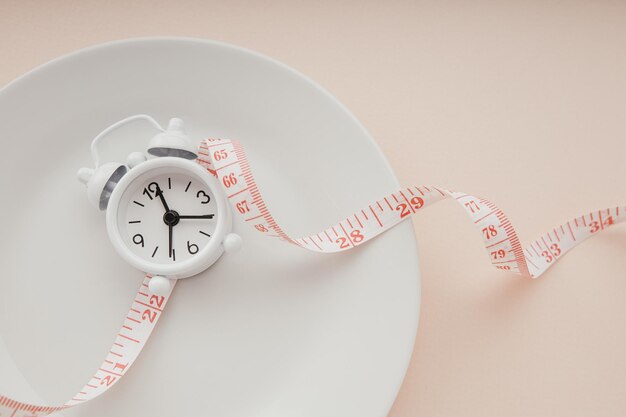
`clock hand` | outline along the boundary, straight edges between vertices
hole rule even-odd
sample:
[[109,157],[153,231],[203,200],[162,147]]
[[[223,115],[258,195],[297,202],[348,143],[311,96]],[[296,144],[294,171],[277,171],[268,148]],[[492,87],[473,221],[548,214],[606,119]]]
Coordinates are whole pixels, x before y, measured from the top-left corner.
[[162,190],[157,185],[157,190],[156,194],[160,199],[163,205],[166,212],[170,211],[170,210],[164,197]]
[[170,258],[172,257],[173,245],[173,224],[169,224],[169,254]]
[[181,219],[212,219],[214,216],[214,214],[208,214],[206,215],[179,215],[178,218]]

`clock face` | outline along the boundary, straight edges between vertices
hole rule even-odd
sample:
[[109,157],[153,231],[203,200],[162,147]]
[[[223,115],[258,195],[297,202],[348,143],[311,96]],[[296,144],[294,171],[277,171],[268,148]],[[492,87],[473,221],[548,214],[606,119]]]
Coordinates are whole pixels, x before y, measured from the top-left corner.
[[161,173],[149,171],[144,175],[138,177],[126,191],[120,201],[117,217],[118,227],[123,244],[133,253],[148,262],[155,264],[177,264],[198,256],[212,239],[218,220],[218,212],[214,194],[208,185],[195,175],[178,171]]

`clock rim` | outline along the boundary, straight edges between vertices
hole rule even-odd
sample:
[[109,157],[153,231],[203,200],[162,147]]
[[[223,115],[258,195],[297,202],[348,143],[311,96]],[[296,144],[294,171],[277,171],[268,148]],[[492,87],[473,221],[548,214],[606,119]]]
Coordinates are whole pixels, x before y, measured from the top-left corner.
[[[173,279],[180,279],[190,277],[199,273],[210,267],[224,252],[222,243],[226,235],[232,230],[232,217],[223,190],[214,176],[194,161],[173,157],[158,157],[146,161],[131,169],[122,177],[112,192],[107,209],[106,219],[107,233],[112,244],[117,253],[127,262],[136,268],[150,275],[158,275]],[[151,262],[141,257],[128,248],[122,237],[118,222],[121,202],[125,191],[136,181],[151,171],[167,169],[167,168],[190,172],[206,184],[213,194],[217,208],[217,223],[210,241],[197,255],[180,263],[162,264]]]

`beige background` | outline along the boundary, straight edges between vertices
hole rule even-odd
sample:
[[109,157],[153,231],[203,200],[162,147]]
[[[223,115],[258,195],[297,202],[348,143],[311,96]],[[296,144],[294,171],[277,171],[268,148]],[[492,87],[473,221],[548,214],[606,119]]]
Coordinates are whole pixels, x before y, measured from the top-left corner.
[[[583,2],[541,1],[476,2],[344,1],[106,1],[0,1],[0,85],[57,56],[103,41],[150,35],[177,35],[210,38],[248,47],[284,62],[318,81],[348,106],[373,134],[404,184],[435,184],[488,197],[506,211],[526,242],[559,222],[593,209],[626,203],[624,154],[626,87],[626,2]],[[447,201],[415,218],[423,271],[423,302],[421,323],[411,366],[390,417],[439,416],[622,416],[626,414],[626,302],[626,228],[618,227],[576,249],[540,280],[532,283],[491,269],[477,234],[458,207]]]

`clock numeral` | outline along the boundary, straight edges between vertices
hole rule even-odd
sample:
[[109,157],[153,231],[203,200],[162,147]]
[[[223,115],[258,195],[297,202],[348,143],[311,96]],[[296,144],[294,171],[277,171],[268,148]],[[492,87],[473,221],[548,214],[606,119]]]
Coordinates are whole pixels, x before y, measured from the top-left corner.
[[144,187],[143,194],[144,194],[148,196],[150,200],[153,200],[153,194],[156,196],[159,189],[160,189],[159,185],[155,182],[151,182],[145,189]]
[[198,253],[199,249],[198,245],[194,244],[191,244],[190,241],[187,241],[187,245],[189,253],[193,255],[194,254]]
[[203,191],[201,190],[197,192],[196,197],[199,198],[203,197],[206,199],[203,201],[201,201],[201,204],[208,204],[210,201],[210,196]]
[[140,234],[135,234],[133,237],[133,242],[137,245],[141,245],[143,248],[144,246],[144,239],[142,235]]
[[157,192],[160,188],[159,184],[156,182],[152,182],[148,185],[147,189],[155,194],[157,193]]

